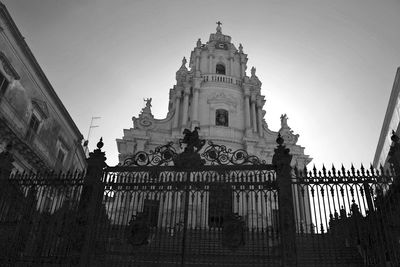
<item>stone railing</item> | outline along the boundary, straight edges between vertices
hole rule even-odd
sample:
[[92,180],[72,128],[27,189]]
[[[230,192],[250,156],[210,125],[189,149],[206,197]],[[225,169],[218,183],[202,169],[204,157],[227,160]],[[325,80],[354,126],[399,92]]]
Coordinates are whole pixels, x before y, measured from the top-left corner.
[[242,81],[236,77],[218,74],[203,74],[202,77],[204,82],[212,82],[223,83],[234,84],[240,86],[242,85]]

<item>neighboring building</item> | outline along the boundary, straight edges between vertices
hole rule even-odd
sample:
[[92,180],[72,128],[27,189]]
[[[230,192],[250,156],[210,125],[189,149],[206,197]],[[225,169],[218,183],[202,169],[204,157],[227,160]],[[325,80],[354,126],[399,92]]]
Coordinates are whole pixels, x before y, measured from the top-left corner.
[[43,72],[5,6],[0,1],[0,126],[0,153],[11,141],[14,160],[14,165],[17,170],[24,170],[37,172],[47,170],[82,170],[86,168],[85,156],[81,144],[83,137],[61,101]]
[[151,111],[151,98],[146,101],[146,106],[138,117],[133,117],[134,128],[125,129],[123,139],[117,139],[120,163],[137,151],[148,151],[172,141],[176,144],[185,128],[193,129],[200,126],[200,135],[203,139],[210,140],[233,149],[245,149],[249,154],[254,155],[271,162],[276,146],[276,139],[279,131],[285,140],[285,144],[290,150],[293,157],[292,164],[302,168],[310,162],[311,158],[304,154],[304,148],[297,144],[299,135],[295,134],[288,125],[286,114],[281,116],[281,128],[278,132],[270,130],[264,119],[265,112],[263,108],[265,103],[265,98],[261,93],[261,82],[256,75],[256,69],[252,67],[250,78],[246,73],[248,59],[240,43],[238,50],[232,42],[230,36],[222,34],[220,25],[218,25],[216,33],[211,34],[208,42],[202,45],[200,38],[191,54],[188,70],[185,57],[176,75],[176,83],[169,93],[169,105],[167,117],[163,119],[155,119]]
[[400,79],[400,67],[398,67],[394,82],[386,112],[377,147],[373,163],[373,167],[377,168],[381,165],[387,168],[388,164],[388,155],[390,147],[392,142],[390,138],[393,130],[399,135],[400,135]]
[[[270,130],[264,119],[265,112],[263,108],[265,103],[265,98],[261,93],[261,82],[256,75],[256,69],[252,66],[250,78],[246,73],[248,59],[240,43],[238,50],[231,41],[231,37],[222,33],[220,24],[218,23],[217,32],[211,34],[208,42],[204,44],[198,40],[190,58],[189,70],[186,66],[187,62],[183,57],[181,68],[176,72],[176,83],[169,93],[169,105],[167,117],[163,119],[155,119],[151,110],[151,98],[146,100],[146,105],[137,118],[133,117],[133,128],[125,129],[123,139],[117,139],[120,163],[139,151],[149,151],[173,141],[176,151],[180,151],[178,144],[185,127],[192,130],[196,127],[200,127],[199,135],[204,139],[234,150],[243,149],[250,155],[257,156],[270,164],[277,144],[276,140],[279,132],[282,136],[293,157],[292,165],[301,169],[311,161],[310,157],[304,154],[304,148],[297,144],[299,135],[295,134],[288,125],[286,114],[281,116],[281,128],[278,132]],[[144,209],[159,210],[159,218],[176,218],[166,222],[158,222],[164,226],[171,227],[179,223],[179,207],[183,203],[176,203],[181,196],[171,192],[165,200],[147,199],[143,200],[138,192],[132,192],[131,196],[127,197],[115,195],[111,201],[126,202],[126,205],[121,205],[120,210],[111,215],[112,220],[121,216],[127,210],[131,210],[135,213],[141,212],[140,206],[132,206],[132,199],[143,201]],[[227,193],[226,201],[231,203],[233,210],[245,219],[249,228],[258,225],[272,225],[277,219],[277,203],[272,200],[263,203],[251,210],[238,206],[232,202],[232,198]],[[295,205],[298,222],[311,222],[311,213],[307,189],[302,199],[299,192],[295,191]],[[209,204],[208,211],[216,210],[220,199],[209,191],[206,198]],[[189,204],[193,214],[198,214],[206,212],[199,200],[194,200]],[[216,220],[220,222],[220,219],[209,214],[208,226],[212,227]],[[255,194],[250,197],[256,202],[257,197],[263,199],[260,195]],[[175,203],[162,210],[158,207],[165,207],[165,203]],[[262,207],[274,207],[265,212]],[[201,221],[199,226],[204,227],[206,222]],[[311,229],[309,224],[305,229]]]

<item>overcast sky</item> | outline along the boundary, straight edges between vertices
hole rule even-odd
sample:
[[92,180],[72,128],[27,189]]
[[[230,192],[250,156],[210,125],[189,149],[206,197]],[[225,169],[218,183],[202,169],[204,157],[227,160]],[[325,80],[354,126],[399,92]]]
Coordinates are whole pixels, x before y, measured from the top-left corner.
[[333,1],[311,0],[214,1],[88,0],[2,0],[48,78],[82,133],[86,137],[92,116],[101,116],[92,132],[90,139],[92,150],[99,137],[103,135],[108,165],[118,164],[117,150],[115,139],[123,137],[123,129],[132,127],[132,116],[137,116],[144,105],[143,98],[152,97],[153,113],[158,119],[166,117],[169,90],[175,83],[175,72],[179,69],[183,55],[188,58],[198,38],[208,42],[209,34],[215,32],[216,21],[222,21],[222,32],[231,36],[234,45],[243,44],[244,52],[248,54],[248,73],[252,65],[257,68],[257,75],[263,83],[262,92],[266,97],[266,120],[271,130],[277,131],[280,127],[280,114],[287,113],[292,130],[300,135],[298,143],[306,148],[305,153],[311,156],[315,164],[367,164],[372,163],[396,70],[400,63],[400,0],[337,0]]

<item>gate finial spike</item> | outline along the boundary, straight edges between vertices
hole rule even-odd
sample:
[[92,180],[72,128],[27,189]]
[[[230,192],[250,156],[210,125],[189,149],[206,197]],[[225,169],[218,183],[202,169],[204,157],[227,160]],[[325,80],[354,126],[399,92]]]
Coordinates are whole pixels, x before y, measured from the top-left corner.
[[316,178],[317,176],[317,170],[315,166],[315,163],[313,166],[313,173]]
[[355,169],[353,163],[351,163],[351,169],[350,167],[352,175],[354,176],[355,174]]
[[323,163],[322,168],[322,172],[325,177],[326,175],[326,169]]
[[344,177],[346,174],[346,170],[343,164],[341,166],[342,176]]
[[332,165],[332,169],[331,167],[333,176],[336,176],[336,167],[335,169],[333,162]]
[[361,168],[360,166],[361,173],[364,177],[365,174],[365,169],[362,163],[361,164]]
[[372,164],[373,163],[370,163],[370,167],[371,175],[373,176],[375,174],[375,170]]

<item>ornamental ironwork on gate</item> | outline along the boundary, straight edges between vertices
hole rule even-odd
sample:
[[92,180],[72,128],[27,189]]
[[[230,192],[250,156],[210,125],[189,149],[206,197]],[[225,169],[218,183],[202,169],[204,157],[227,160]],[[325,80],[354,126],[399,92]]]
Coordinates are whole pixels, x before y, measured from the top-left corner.
[[12,156],[9,149],[0,154],[0,265],[43,266],[63,265],[68,266],[210,266],[400,266],[399,250],[400,228],[399,216],[400,188],[396,173],[400,173],[400,148],[398,137],[393,137],[394,144],[390,153],[392,169],[356,168],[306,169],[292,169],[290,151],[284,146],[282,138],[278,137],[272,165],[242,150],[233,150],[221,145],[199,139],[197,129],[186,132],[178,147],[171,142],[150,152],[138,152],[118,166],[110,167],[105,164],[105,153],[100,150],[104,144],[100,141],[96,150],[89,155],[87,173],[11,173]]
[[[148,152],[138,152],[118,166],[106,168],[103,177],[104,194],[103,201],[106,213],[110,219],[110,223],[98,222],[93,240],[107,245],[101,250],[94,250],[89,261],[94,265],[102,263],[110,266],[118,264],[173,266],[195,264],[204,266],[215,265],[247,266],[252,265],[281,264],[281,256],[278,212],[279,207],[278,190],[275,168],[243,150],[232,150],[224,146],[199,140],[196,128],[193,132],[186,130],[184,138],[179,142],[183,149],[183,153],[177,153],[172,142]],[[98,234],[103,236],[104,240],[99,239]]]

